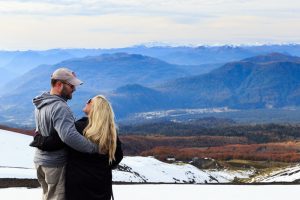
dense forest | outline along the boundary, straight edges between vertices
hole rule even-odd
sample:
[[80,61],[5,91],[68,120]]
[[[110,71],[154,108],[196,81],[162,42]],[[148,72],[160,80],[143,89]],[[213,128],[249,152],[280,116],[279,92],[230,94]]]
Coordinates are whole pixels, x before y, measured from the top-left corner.
[[203,119],[196,121],[182,123],[174,122],[170,122],[152,123],[127,126],[120,126],[120,133],[126,155],[133,155],[154,156],[161,160],[165,160],[169,157],[173,157],[179,160],[188,161],[195,157],[203,158],[208,157],[220,160],[240,159],[261,161],[262,160],[269,161],[292,162],[296,162],[300,161],[300,125],[294,124],[238,124],[232,121],[222,119],[221,121],[213,118],[208,119]]
[[224,136],[239,137],[243,137],[247,138],[249,144],[254,143],[259,143],[276,142],[287,141],[291,140],[300,139],[300,125],[294,124],[256,124],[252,125],[246,124],[238,124],[231,121],[227,121],[223,120],[218,122],[214,121],[210,124],[207,118],[205,121],[195,121],[186,123],[170,122],[151,123],[145,124],[120,126],[120,135],[152,135],[175,136]]

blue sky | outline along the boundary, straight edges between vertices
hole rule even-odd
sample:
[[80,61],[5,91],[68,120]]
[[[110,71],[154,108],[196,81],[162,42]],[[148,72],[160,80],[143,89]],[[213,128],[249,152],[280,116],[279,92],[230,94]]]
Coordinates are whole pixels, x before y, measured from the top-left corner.
[[300,1],[294,0],[194,0],[128,0],[124,1],[116,0],[86,0],[82,1],[68,0],[53,1],[46,0],[0,1],[0,49],[12,50],[62,48],[105,48],[122,47],[156,42],[174,45],[197,45],[238,44],[285,43],[300,43]]

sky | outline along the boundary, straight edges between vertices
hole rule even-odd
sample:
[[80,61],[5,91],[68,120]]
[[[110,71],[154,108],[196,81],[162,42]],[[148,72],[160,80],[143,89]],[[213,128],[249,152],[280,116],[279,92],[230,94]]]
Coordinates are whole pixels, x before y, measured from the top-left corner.
[[160,44],[173,46],[184,45],[198,46],[196,45],[249,44],[300,43],[300,0],[294,0],[61,0],[57,1],[49,0],[0,0],[0,50],[25,50],[29,49],[38,50],[56,48],[114,48],[145,44],[150,45]]

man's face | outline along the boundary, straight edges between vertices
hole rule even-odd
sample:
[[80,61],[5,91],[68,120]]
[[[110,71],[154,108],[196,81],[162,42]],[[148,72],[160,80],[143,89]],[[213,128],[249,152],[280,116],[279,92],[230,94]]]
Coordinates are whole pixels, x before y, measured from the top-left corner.
[[67,99],[70,100],[72,99],[72,93],[76,90],[75,86],[72,85],[68,83],[62,82],[62,86],[61,95],[62,97]]

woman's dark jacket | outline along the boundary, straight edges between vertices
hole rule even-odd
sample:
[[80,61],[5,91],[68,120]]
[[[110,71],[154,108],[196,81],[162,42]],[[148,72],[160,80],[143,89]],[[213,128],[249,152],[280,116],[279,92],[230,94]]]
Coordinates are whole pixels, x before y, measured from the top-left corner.
[[[75,150],[69,147],[68,159],[66,167],[66,182],[65,186],[66,198],[68,200],[110,200],[112,193],[112,169],[116,167],[119,164],[123,157],[123,151],[122,153],[121,142],[117,136],[117,146],[115,155],[115,159],[110,166],[109,161],[108,155],[100,154],[96,154],[82,153]],[[82,134],[84,129],[88,123],[88,118],[85,117],[75,122],[78,132]],[[53,146],[61,146],[57,140],[52,138],[48,138],[44,141],[42,146],[51,146],[53,149]]]

